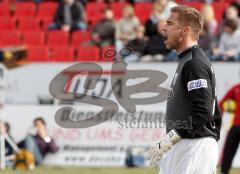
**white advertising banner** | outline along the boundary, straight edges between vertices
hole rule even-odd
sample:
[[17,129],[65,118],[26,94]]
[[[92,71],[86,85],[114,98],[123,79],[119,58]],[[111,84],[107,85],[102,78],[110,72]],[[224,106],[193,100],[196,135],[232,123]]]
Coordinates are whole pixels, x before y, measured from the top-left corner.
[[[51,165],[67,165],[90,166],[125,166],[126,150],[130,147],[142,147],[144,148],[151,145],[159,140],[165,133],[164,125],[157,122],[155,123],[148,124],[141,121],[135,121],[134,117],[151,115],[160,118],[164,118],[164,107],[156,108],[158,107],[143,107],[135,114],[130,115],[123,110],[118,111],[123,115],[125,114],[127,118],[131,118],[129,122],[126,122],[120,119],[118,120],[112,120],[89,128],[81,129],[65,129],[58,126],[54,119],[54,115],[60,107],[58,106],[48,106],[26,105],[7,105],[5,108],[4,115],[6,119],[11,125],[11,134],[17,142],[21,141],[31,129],[33,119],[41,115],[46,120],[49,134],[54,138],[60,147],[60,151],[56,154],[47,156],[45,163]],[[79,106],[82,112],[97,112],[96,107],[83,107]]]
[[[49,91],[49,84],[52,79],[59,73],[66,68],[74,64],[57,64],[55,63],[51,64],[32,64],[28,65],[18,68],[10,70],[7,75],[8,87],[8,91],[6,97],[7,103],[14,104],[38,104],[38,97],[46,97],[50,96]],[[240,82],[240,63],[228,63],[223,62],[219,63],[213,63],[216,75],[217,83],[217,90],[218,98],[222,98],[225,93],[235,84]],[[178,63],[150,63],[146,64],[140,63],[133,63],[128,65],[127,68],[130,70],[154,70],[161,71],[167,74],[168,76],[167,80],[160,86],[164,87],[169,88],[170,84],[172,80]],[[107,64],[98,64],[103,68],[103,72],[101,80],[97,85],[95,89],[91,91],[88,91],[89,94],[93,93],[99,96],[104,98],[108,98],[115,101],[114,97],[111,90],[111,80],[110,82],[111,74],[111,68],[112,64],[111,63]],[[69,90],[77,92],[83,91],[83,86],[86,75],[78,76],[71,81],[69,85]]]
[[[46,120],[49,134],[55,139],[60,148],[59,153],[48,155],[44,162],[50,165],[57,165],[70,166],[74,165],[79,166],[124,166],[125,162],[127,148],[132,147],[147,147],[158,141],[165,133],[164,128],[164,124],[160,124],[159,120],[152,124],[148,124],[132,120],[128,122],[116,121],[106,122],[89,128],[81,129],[65,129],[58,126],[54,119],[54,115],[61,106],[48,106],[26,105],[6,105],[4,112],[5,119],[11,124],[12,129],[11,130],[12,135],[17,142],[23,139],[32,127],[32,122],[34,118],[41,116]],[[142,115],[147,116],[156,116],[162,119],[165,115],[165,108],[164,104],[160,104],[157,106],[142,106],[135,115],[125,115],[129,118],[138,117]],[[221,154],[224,141],[227,131],[229,128],[229,115],[225,114],[223,121],[223,126],[221,136],[219,143],[219,154]],[[95,112],[97,111],[96,107],[79,107],[83,112]],[[240,167],[239,160],[240,162],[240,149],[235,157],[233,165],[236,167]],[[118,113],[127,114],[124,110],[120,110]]]

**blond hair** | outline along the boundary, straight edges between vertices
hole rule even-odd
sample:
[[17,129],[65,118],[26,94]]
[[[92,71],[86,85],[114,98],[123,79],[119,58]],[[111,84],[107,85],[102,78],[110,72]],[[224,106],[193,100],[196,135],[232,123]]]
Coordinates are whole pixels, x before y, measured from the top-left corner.
[[187,7],[189,6],[180,5],[178,6],[174,6],[176,7],[171,8],[171,12],[179,14],[178,15],[178,19],[180,24],[185,26],[189,26],[191,28],[193,37],[197,40],[198,40],[200,34],[203,28],[203,19],[199,12],[195,8]]
[[206,4],[205,6],[204,4],[203,10],[202,8],[201,14],[203,18],[204,22],[208,23],[209,22],[210,22],[215,19],[214,11],[212,6],[208,4]]

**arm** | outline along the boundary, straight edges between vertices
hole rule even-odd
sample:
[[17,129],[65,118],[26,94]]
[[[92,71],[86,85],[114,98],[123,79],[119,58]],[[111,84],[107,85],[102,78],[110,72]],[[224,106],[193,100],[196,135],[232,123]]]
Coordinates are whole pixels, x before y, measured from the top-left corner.
[[159,165],[159,163],[164,154],[169,150],[179,141],[180,141],[181,137],[179,135],[176,131],[177,130],[171,130],[166,136],[162,138],[160,142],[151,147],[147,154],[147,157],[150,162],[150,165],[154,167],[160,166]]
[[38,125],[37,130],[38,128],[38,135],[44,142],[48,152],[55,153],[57,150],[58,152],[58,147],[55,142],[49,135],[47,132],[46,127],[43,125]]
[[58,151],[59,149],[59,148],[56,144],[54,140],[55,139],[50,138],[50,140],[51,141],[47,142],[47,148],[49,152],[54,153]]
[[210,69],[204,62],[194,59],[193,59],[185,63],[185,64],[182,71],[182,82],[186,92],[186,100],[189,101],[189,109],[190,107],[188,118],[189,116],[189,119],[192,124],[192,130],[182,129],[177,130],[177,131],[183,139],[184,138],[192,138],[196,137],[196,134],[201,134],[202,131],[205,125],[211,120],[213,113],[212,114],[213,110],[215,96],[213,96],[212,85],[212,80],[214,80],[212,76],[212,73]]

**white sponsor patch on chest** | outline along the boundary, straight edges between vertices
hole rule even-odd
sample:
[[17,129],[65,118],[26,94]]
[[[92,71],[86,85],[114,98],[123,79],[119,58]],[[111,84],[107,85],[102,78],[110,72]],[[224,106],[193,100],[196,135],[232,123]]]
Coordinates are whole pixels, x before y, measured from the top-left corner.
[[203,88],[207,88],[207,81],[204,79],[196,79],[198,80],[189,81],[187,85],[188,89],[188,91],[190,91],[196,89]]

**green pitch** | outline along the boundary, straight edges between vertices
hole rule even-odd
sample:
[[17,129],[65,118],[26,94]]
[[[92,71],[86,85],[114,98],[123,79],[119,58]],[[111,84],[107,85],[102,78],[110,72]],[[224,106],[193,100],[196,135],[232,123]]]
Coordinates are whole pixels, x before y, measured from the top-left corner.
[[[10,169],[8,169],[4,171],[0,171],[1,174],[158,174],[158,170],[157,169],[147,168],[89,168],[69,167],[65,167],[67,168],[61,167],[41,167],[31,171],[14,171]],[[240,174],[240,169],[235,169],[229,174]]]

